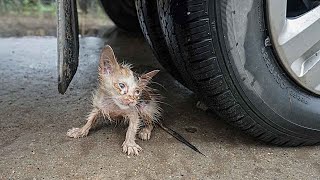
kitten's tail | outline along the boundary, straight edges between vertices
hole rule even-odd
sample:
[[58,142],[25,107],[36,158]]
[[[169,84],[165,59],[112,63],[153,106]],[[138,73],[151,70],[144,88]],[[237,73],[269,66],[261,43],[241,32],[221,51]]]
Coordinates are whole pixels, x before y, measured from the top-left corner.
[[160,122],[157,123],[159,126],[160,127],[169,134],[171,135],[179,141],[186,145],[193,150],[199,153],[204,156],[205,156],[202,152],[188,141],[178,133],[170,128],[166,126]]

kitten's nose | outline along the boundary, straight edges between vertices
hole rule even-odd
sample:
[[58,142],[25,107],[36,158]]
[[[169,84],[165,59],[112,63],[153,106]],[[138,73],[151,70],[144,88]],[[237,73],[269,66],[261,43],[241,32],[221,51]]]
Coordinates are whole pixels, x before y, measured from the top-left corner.
[[123,99],[123,103],[126,105],[129,105],[134,104],[135,100],[134,102],[134,99],[129,97],[130,98],[127,98]]

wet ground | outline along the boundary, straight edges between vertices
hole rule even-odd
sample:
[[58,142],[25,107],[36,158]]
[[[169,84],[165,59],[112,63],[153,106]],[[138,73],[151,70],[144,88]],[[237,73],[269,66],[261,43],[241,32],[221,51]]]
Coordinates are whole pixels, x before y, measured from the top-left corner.
[[144,150],[139,157],[131,157],[121,152],[121,145],[125,136],[125,127],[102,123],[85,138],[79,139],[71,139],[65,136],[68,128],[84,125],[85,117],[90,109],[91,92],[96,87],[98,58],[102,46],[106,43],[112,45],[119,59],[126,60],[133,63],[138,70],[145,70],[159,67],[149,48],[141,37],[132,37],[118,31],[113,31],[106,39],[92,38],[81,38],[79,69],[69,89],[65,95],[60,95],[57,90],[57,66],[56,39],[52,37],[42,38],[36,37],[14,38],[0,38],[0,179],[130,179],[320,179],[320,147],[281,148],[267,145],[256,141],[228,125],[214,114],[196,108],[197,99],[194,94],[182,86],[163,70],[156,80],[166,88],[159,87],[166,98],[163,107],[165,112],[164,117],[166,124],[182,134],[202,151],[206,157],[196,153],[188,148],[157,127],[150,141],[136,141]]

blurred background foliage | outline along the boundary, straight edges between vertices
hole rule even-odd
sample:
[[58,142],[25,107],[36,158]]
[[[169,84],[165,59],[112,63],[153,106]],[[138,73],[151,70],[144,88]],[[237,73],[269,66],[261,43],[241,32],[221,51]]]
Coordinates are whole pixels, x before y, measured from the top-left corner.
[[[0,37],[23,36],[56,36],[56,11],[57,9],[56,4],[56,0],[0,0]],[[102,32],[107,26],[114,25],[106,15],[104,11],[100,5],[100,0],[77,0],[78,14],[79,22],[80,34],[84,36],[101,36]]]
[[0,13],[3,14],[18,14],[23,15],[21,14],[28,15],[38,15],[42,13],[49,13],[54,14],[56,11],[56,7],[55,0],[0,0]]
[[[0,13],[2,14],[6,14],[33,15],[50,14],[55,15],[56,11],[56,0],[0,0]],[[102,10],[98,1],[94,0],[77,0],[78,6],[78,11],[85,14],[89,13],[93,15],[99,16],[104,15],[104,11]]]

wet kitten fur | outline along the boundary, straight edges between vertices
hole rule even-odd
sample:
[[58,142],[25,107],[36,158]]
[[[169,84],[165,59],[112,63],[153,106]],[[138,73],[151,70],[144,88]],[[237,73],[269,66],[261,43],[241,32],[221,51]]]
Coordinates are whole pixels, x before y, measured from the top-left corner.
[[[139,76],[132,71],[130,65],[126,64],[119,64],[116,59],[113,51],[110,46],[105,46],[102,51],[99,64],[99,85],[93,96],[93,108],[87,119],[87,123],[81,128],[73,128],[68,130],[67,136],[74,138],[85,137],[96,121],[99,115],[102,115],[103,117],[108,119],[112,122],[120,118],[129,124],[125,139],[122,145],[123,151],[128,154],[138,155],[142,149],[135,141],[137,131],[140,139],[145,140],[151,139],[150,138],[155,122],[159,120],[161,113],[161,109],[158,103],[158,97],[148,85],[153,77],[160,71],[158,69]],[[144,126],[141,128],[142,123]]]

